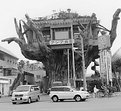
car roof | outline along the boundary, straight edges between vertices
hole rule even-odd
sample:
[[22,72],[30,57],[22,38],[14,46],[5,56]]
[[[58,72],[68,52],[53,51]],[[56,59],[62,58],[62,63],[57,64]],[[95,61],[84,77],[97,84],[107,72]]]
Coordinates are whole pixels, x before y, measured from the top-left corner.
[[50,88],[55,88],[66,87],[72,87],[70,86],[54,86]]
[[32,87],[30,86],[39,87],[37,85],[18,85],[21,86],[27,86]]

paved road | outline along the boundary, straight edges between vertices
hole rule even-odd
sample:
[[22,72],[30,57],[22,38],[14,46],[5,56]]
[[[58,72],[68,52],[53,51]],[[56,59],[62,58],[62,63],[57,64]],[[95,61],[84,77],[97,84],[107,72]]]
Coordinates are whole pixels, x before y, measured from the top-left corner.
[[87,100],[84,102],[67,101],[63,102],[52,102],[47,95],[43,95],[41,98],[40,102],[34,102],[30,104],[19,104],[13,105],[10,101],[10,97],[2,98],[0,100],[0,111],[121,111],[121,96],[116,96],[109,98],[91,98]]

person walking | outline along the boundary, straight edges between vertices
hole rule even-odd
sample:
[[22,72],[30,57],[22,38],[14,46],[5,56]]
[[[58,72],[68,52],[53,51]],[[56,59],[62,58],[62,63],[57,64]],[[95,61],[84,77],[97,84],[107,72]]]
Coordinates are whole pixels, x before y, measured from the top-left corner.
[[98,90],[95,84],[94,89],[94,97],[96,98],[97,97],[97,93],[99,90],[99,88]]

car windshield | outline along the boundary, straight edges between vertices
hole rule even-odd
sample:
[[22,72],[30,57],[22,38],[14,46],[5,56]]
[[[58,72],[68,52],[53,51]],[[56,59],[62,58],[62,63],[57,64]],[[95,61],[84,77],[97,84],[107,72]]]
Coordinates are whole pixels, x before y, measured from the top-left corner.
[[18,86],[15,91],[16,92],[24,92],[29,91],[29,86]]
[[62,82],[54,82],[53,81],[52,86],[62,86]]
[[71,87],[72,90],[78,90],[74,87]]

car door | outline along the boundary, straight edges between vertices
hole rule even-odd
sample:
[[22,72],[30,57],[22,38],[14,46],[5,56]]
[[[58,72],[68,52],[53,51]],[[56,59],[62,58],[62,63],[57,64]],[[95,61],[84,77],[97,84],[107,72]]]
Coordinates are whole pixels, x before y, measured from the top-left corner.
[[64,95],[64,91],[63,87],[57,87],[55,92],[55,96],[56,95],[60,98],[58,99],[63,99]]
[[68,87],[65,87],[63,88],[64,92],[63,90],[63,95],[64,99],[72,99],[73,98],[73,94],[72,90]]

